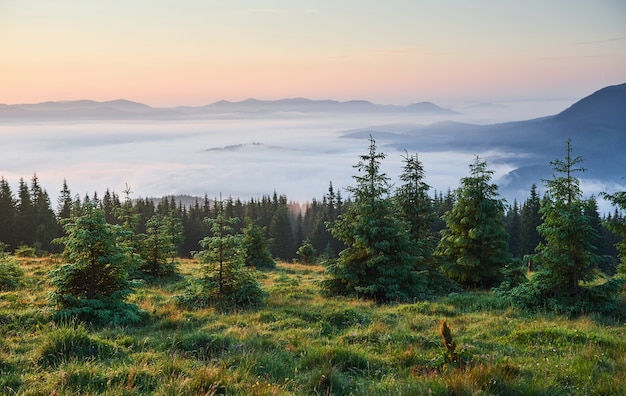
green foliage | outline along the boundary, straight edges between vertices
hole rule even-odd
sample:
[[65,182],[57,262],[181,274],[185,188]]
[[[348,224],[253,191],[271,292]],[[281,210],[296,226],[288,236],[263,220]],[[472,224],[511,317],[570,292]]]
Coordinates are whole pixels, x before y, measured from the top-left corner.
[[13,290],[21,286],[24,282],[24,271],[17,260],[13,257],[3,252],[0,252],[0,291],[4,291]]
[[[604,225],[610,230],[621,237],[621,241],[617,242],[615,246],[616,246],[620,260],[620,264],[618,267],[618,271],[622,276],[626,276],[626,221],[622,220],[623,221],[613,222],[605,222]],[[620,209],[622,210],[626,210],[626,192],[622,191],[611,194],[604,193],[603,196]]]
[[113,343],[91,336],[81,322],[71,321],[61,321],[50,331],[46,335],[40,347],[38,363],[47,366],[56,365],[74,360],[81,361],[95,359],[107,359],[120,356],[121,352]]
[[37,256],[35,248],[25,245],[21,245],[23,246],[19,246],[15,251],[14,254],[16,257],[27,258],[33,258]]
[[212,236],[204,238],[199,244],[205,249],[196,254],[203,268],[203,278],[199,280],[192,280],[184,294],[178,297],[179,303],[190,308],[201,308],[209,306],[215,306],[219,308],[252,307],[261,305],[266,295],[261,289],[254,271],[244,265],[244,256],[241,248],[242,240],[242,235],[236,234],[233,226],[239,222],[239,218],[227,218],[224,213],[223,206],[220,201],[218,208],[218,213],[215,219],[207,218],[206,221],[210,224]]
[[146,231],[141,240],[140,245],[139,253],[143,261],[139,267],[140,271],[146,275],[154,277],[164,277],[174,275],[177,271],[177,264],[176,259],[179,245],[182,243],[182,238],[183,232],[180,220],[172,217],[159,214],[154,214],[146,223]]
[[487,169],[487,163],[476,156],[475,162],[470,165],[470,176],[462,179],[462,185],[457,192],[457,201],[453,208],[443,216],[446,223],[446,228],[440,232],[442,236],[437,248],[436,253],[445,259],[444,272],[454,280],[466,287],[476,287],[487,288],[499,284],[503,279],[503,268],[512,261],[508,245],[508,237],[503,220],[504,210],[503,200],[497,198],[498,194],[498,186],[490,183],[493,171]]
[[295,256],[295,250],[296,250],[293,231],[289,216],[289,209],[287,205],[286,198],[281,196],[281,197],[277,203],[277,207],[270,224],[269,228],[270,246],[270,250],[274,256],[285,261],[291,261]]
[[423,180],[425,174],[422,163],[418,159],[417,155],[411,156],[407,155],[403,157],[405,165],[403,172],[400,176],[403,183],[397,190],[394,197],[399,218],[404,220],[408,225],[410,238],[415,247],[418,260],[416,267],[423,269],[428,266],[432,266],[432,257],[436,242],[431,230],[435,222],[436,217],[432,201],[428,195],[429,186]]
[[81,320],[101,324],[122,324],[139,322],[142,312],[135,306],[123,302],[132,291],[128,278],[128,266],[129,258],[128,251],[118,242],[123,233],[119,227],[106,223],[103,211],[93,206],[85,206],[83,216],[71,218],[64,225],[67,236],[58,240],[64,244],[63,259],[65,263],[51,272],[51,280],[55,288],[49,297],[58,310],[57,314],[59,318],[77,317]]
[[615,308],[615,299],[620,289],[619,281],[611,280],[600,285],[592,286],[585,285],[594,280],[597,274],[595,270],[600,259],[593,242],[599,237],[585,212],[586,204],[583,200],[578,180],[572,173],[585,170],[576,166],[584,160],[580,157],[572,158],[571,140],[568,140],[565,159],[550,162],[557,176],[545,181],[549,192],[541,205],[540,211],[543,222],[538,228],[539,234],[545,239],[537,248],[537,254],[532,256],[532,261],[538,265],[538,271],[528,282],[510,290],[505,286],[498,291],[516,304],[527,307],[542,307],[551,311],[566,313],[572,315],[593,312],[607,312]]
[[310,240],[308,238],[303,241],[302,245],[298,248],[297,253],[299,257],[301,262],[305,264],[314,264],[317,252]]
[[355,166],[363,175],[354,176],[358,186],[349,188],[354,195],[355,203],[331,225],[331,233],[347,246],[336,260],[329,261],[327,268],[329,278],[323,283],[323,287],[332,294],[359,295],[379,301],[403,301],[427,296],[424,272],[419,274],[414,271],[414,265],[417,259],[415,255],[404,223],[395,216],[395,208],[392,201],[387,197],[389,193],[389,179],[385,174],[380,172],[380,162],[386,156],[376,151],[375,141],[370,137],[369,154],[361,156],[359,163]]
[[246,266],[250,267],[254,267],[258,269],[275,268],[276,264],[269,249],[269,243],[266,237],[266,228],[251,223],[244,229],[244,233],[241,247],[244,253],[244,261]]

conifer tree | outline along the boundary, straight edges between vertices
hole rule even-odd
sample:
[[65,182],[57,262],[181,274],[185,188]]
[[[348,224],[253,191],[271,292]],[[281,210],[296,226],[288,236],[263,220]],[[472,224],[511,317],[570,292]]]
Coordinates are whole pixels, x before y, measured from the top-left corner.
[[2,176],[0,182],[0,243],[4,243],[11,250],[16,247],[17,241],[15,237],[17,209],[16,202],[9,184]]
[[206,218],[206,222],[211,226],[211,236],[206,237],[199,243],[204,249],[194,255],[200,260],[204,274],[203,278],[193,284],[183,295],[179,296],[179,302],[191,308],[199,308],[212,305],[222,308],[256,306],[262,303],[265,296],[252,270],[245,266],[241,247],[242,235],[235,233],[234,225],[239,222],[239,218],[229,218],[225,217],[223,201],[219,200],[216,204],[216,218]]
[[515,198],[513,206],[509,208],[505,217],[506,231],[509,235],[509,251],[514,257],[521,258],[521,229],[522,225],[521,216],[517,200]]
[[35,227],[31,195],[27,183],[20,177],[18,188],[18,202],[16,218],[16,225],[15,229],[17,244],[22,245],[32,245],[34,241]]
[[411,157],[407,153],[404,157],[404,169],[399,179],[404,182],[397,190],[394,198],[396,203],[399,218],[404,220],[408,224],[410,237],[412,242],[415,246],[415,252],[418,257],[419,267],[423,268],[424,265],[432,262],[432,256],[435,246],[435,241],[432,233],[432,229],[436,216],[434,210],[432,201],[428,194],[430,186],[423,181],[425,174],[422,163],[419,160],[417,154]]
[[141,311],[135,306],[125,303],[126,298],[132,291],[128,278],[129,255],[123,244],[117,243],[125,232],[119,227],[106,223],[103,211],[92,203],[83,206],[84,214],[66,221],[64,227],[67,235],[57,240],[64,245],[63,256],[64,264],[51,272],[51,278],[55,288],[51,296],[52,302],[58,309],[57,316],[61,318],[76,317],[80,320],[103,324],[124,324],[138,322],[141,318]]
[[275,268],[276,264],[269,249],[269,243],[266,237],[266,232],[265,228],[251,223],[244,229],[242,244],[245,266],[254,267],[258,269],[267,268]]
[[[619,273],[626,277],[626,221],[620,216],[614,216],[619,217],[620,221],[606,221],[604,224],[609,230],[621,237],[621,241],[617,242],[615,246],[618,252],[618,256],[620,259],[620,263],[617,269],[618,273]],[[604,193],[601,195],[606,199],[610,201],[610,202],[621,210],[626,211],[626,191],[621,191],[612,194]]]
[[295,255],[294,235],[289,217],[289,209],[286,201],[286,197],[281,196],[280,200],[276,200],[273,206],[275,209],[269,228],[270,248],[271,253],[276,257],[285,261],[291,261]]
[[361,173],[354,177],[357,186],[347,188],[354,195],[354,204],[331,225],[332,234],[347,245],[336,260],[330,262],[327,267],[328,279],[322,284],[329,293],[346,294],[356,294],[379,301],[406,300],[417,297],[423,297],[423,285],[419,284],[420,277],[414,270],[415,257],[404,222],[397,219],[393,202],[389,197],[390,189],[389,178],[379,170],[381,161],[385,158],[385,154],[377,152],[375,141],[370,135],[369,153],[361,156],[355,168]]
[[178,252],[178,248],[182,241],[182,225],[180,219],[160,214],[155,214],[146,222],[146,232],[141,239],[141,244],[139,252],[144,262],[139,267],[143,273],[150,276],[159,277],[169,276],[176,273],[177,267],[176,257]]
[[70,218],[72,214],[72,199],[71,192],[68,186],[66,179],[64,179],[61,191],[57,201],[57,210],[56,214],[58,220],[66,219]]
[[533,184],[530,191],[530,197],[524,202],[520,211],[521,226],[520,231],[520,255],[523,257],[533,254],[542,239],[537,230],[537,228],[541,223],[541,215],[539,211],[541,206],[541,200],[537,191],[537,186]]
[[551,162],[553,169],[556,174],[553,178],[545,181],[548,192],[547,198],[543,202],[540,211],[543,223],[537,229],[546,242],[540,244],[534,259],[541,266],[542,280],[547,290],[551,290],[551,294],[578,299],[580,290],[580,282],[590,280],[594,275],[593,271],[599,260],[592,242],[597,236],[596,230],[591,226],[589,219],[584,213],[584,203],[579,185],[579,180],[574,176],[574,172],[581,172],[586,169],[576,166],[584,161],[581,157],[572,157],[571,139],[566,142],[566,155],[563,160],[557,159]]
[[551,162],[555,174],[552,179],[546,180],[547,193],[541,204],[542,223],[538,228],[539,235],[544,239],[537,248],[533,260],[537,265],[537,271],[529,281],[510,290],[499,291],[512,302],[527,308],[536,307],[546,307],[551,310],[571,314],[577,314],[583,312],[608,312],[615,308],[615,298],[624,283],[620,280],[613,279],[595,286],[587,286],[582,283],[593,281],[596,275],[595,269],[600,258],[593,243],[597,233],[585,212],[585,204],[579,184],[579,180],[574,176],[574,172],[585,171],[577,165],[583,162],[582,157],[572,157],[571,139],[566,141],[566,154],[564,160],[558,159]]
[[452,209],[443,216],[447,226],[441,233],[442,237],[437,247],[437,254],[445,258],[444,272],[454,280],[466,287],[488,288],[498,284],[504,279],[504,267],[511,263],[512,259],[508,249],[508,235],[505,230],[503,219],[504,213],[504,205],[502,199],[498,198],[497,185],[491,183],[493,171],[488,169],[486,162],[477,156],[474,163],[470,165],[470,176],[461,179],[461,186],[457,191],[457,198],[456,203]]

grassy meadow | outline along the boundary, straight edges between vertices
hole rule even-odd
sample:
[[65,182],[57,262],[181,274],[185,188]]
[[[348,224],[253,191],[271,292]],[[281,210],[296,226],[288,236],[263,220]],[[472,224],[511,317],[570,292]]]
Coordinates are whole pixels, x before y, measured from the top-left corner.
[[[572,319],[550,313],[529,313],[505,306],[491,293],[454,294],[433,302],[381,305],[358,299],[323,296],[317,283],[323,278],[323,267],[280,262],[275,270],[259,272],[259,278],[268,296],[265,306],[256,310],[220,312],[213,309],[183,310],[176,305],[174,297],[185,289],[185,277],[196,274],[200,266],[193,260],[182,260],[180,278],[139,285],[130,300],[151,314],[148,321],[140,326],[91,328],[87,323],[55,323],[45,297],[50,290],[46,274],[57,262],[52,258],[20,258],[20,263],[26,274],[26,283],[16,290],[0,292],[0,395],[215,395],[469,395],[473,394],[516,395],[626,395],[626,316],[623,312],[613,317],[583,316]],[[452,362],[439,334],[440,323],[446,319],[457,347],[458,361]]]

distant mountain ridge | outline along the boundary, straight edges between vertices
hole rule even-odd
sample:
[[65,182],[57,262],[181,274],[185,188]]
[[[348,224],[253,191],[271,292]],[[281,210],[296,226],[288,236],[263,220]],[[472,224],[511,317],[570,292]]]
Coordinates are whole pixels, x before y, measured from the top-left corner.
[[429,125],[417,125],[410,129],[404,126],[400,132],[394,125],[348,131],[343,136],[349,138],[364,138],[370,135],[380,140],[380,144],[400,150],[423,152],[444,151],[460,151],[474,153],[494,151],[511,153],[511,157],[497,160],[517,166],[503,179],[501,188],[504,192],[515,190],[529,191],[530,185],[551,177],[552,172],[548,162],[565,156],[565,140],[572,139],[573,156],[582,156],[587,171],[579,176],[615,184],[626,183],[626,139],[626,83],[603,88],[580,100],[556,115],[529,120],[486,125],[475,125],[447,121]]
[[303,98],[272,100],[247,99],[237,102],[232,102],[223,100],[203,106],[182,106],[166,108],[158,108],[122,99],[102,102],[87,100],[65,101],[51,101],[33,104],[20,104],[12,105],[0,104],[0,121],[83,120],[181,119],[198,118],[223,114],[258,115],[280,113],[329,113],[333,114],[368,113],[391,113],[423,115],[453,115],[458,113],[450,109],[443,108],[431,102],[422,102],[404,106],[375,104],[367,101],[360,101],[356,100],[343,102],[331,100],[314,100]]

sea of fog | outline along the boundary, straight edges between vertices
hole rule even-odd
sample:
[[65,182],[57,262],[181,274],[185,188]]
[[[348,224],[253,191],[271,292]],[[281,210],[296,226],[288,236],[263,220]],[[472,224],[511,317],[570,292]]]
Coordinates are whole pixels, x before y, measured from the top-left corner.
[[[377,125],[396,124],[427,124],[448,119],[484,123],[543,116],[557,113],[574,101],[537,106],[523,114],[512,115],[509,107],[475,106],[459,117],[428,118],[404,115],[361,115],[279,114],[258,116],[222,115],[207,119],[188,121],[124,121],[20,123],[0,123],[1,150],[0,175],[8,181],[16,193],[19,177],[29,181],[35,172],[54,204],[65,178],[73,195],[102,195],[107,188],[120,194],[129,186],[135,198],[182,194],[197,196],[255,198],[276,192],[303,203],[324,196],[330,182],[347,197],[344,187],[354,185],[355,165],[368,150],[368,139],[348,139],[341,136],[348,131]],[[425,168],[425,180],[432,188],[442,192],[458,187],[460,178],[468,175],[468,166],[477,154],[486,159],[489,167],[495,171],[494,181],[512,169],[502,158],[506,153],[464,153],[442,150],[417,153]],[[386,147],[383,139],[376,142],[379,150],[387,155],[381,169],[397,186],[404,152]]]

